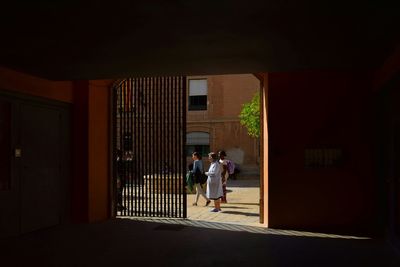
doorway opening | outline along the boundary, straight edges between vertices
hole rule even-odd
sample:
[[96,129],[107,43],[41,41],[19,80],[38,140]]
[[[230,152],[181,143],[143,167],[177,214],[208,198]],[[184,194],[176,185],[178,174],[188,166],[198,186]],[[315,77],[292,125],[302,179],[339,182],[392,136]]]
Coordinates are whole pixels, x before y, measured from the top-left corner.
[[[234,75],[155,77],[133,78],[117,81],[113,87],[113,196],[114,215],[125,217],[137,217],[188,218],[192,220],[200,220],[251,225],[259,225],[262,196],[260,185],[260,167],[262,160],[259,138],[253,138],[248,135],[248,130],[240,122],[240,115],[244,104],[249,103],[260,94],[260,80],[253,74]],[[207,207],[200,199],[194,206],[196,194],[194,188],[188,188],[187,174],[192,152],[198,152],[203,158],[204,171],[208,170],[210,164],[206,160],[210,151],[216,152],[224,151],[228,160],[235,166],[231,172],[226,184],[226,203],[222,203],[222,212],[210,213],[213,203]],[[258,117],[259,127],[263,125]]]
[[[220,170],[225,173],[223,179],[221,206],[220,211],[216,211],[213,201],[207,202],[207,196],[208,182],[200,183],[187,183],[187,214],[189,219],[198,221],[217,222],[247,225],[260,225],[260,143],[259,138],[260,124],[260,80],[253,74],[187,76],[187,93],[186,162],[189,171],[193,166],[194,160],[200,159],[202,168],[206,173],[210,168],[209,152],[217,153]],[[258,127],[258,133],[254,133],[254,128]],[[247,122],[247,126],[242,125]],[[205,197],[202,193],[206,193]]]

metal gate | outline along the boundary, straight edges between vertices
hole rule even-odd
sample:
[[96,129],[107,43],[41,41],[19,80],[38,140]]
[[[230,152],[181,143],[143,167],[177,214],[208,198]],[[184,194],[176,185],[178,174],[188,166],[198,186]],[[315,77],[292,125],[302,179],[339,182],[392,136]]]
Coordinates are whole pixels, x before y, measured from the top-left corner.
[[186,130],[186,77],[161,77],[131,78],[120,81],[114,87],[114,174],[117,191],[117,215],[124,216],[139,216],[170,217],[186,218],[186,195],[185,184],[186,160],[185,156]]

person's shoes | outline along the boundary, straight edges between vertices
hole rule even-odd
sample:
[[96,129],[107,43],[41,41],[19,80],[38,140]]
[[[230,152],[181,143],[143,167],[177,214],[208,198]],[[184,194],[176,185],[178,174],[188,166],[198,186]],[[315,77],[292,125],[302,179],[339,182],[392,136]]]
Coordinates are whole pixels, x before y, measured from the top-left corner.
[[208,206],[211,202],[211,200],[209,200],[207,201],[205,206]]
[[215,208],[213,209],[211,209],[210,212],[218,212],[222,210]]
[[197,203],[194,203],[191,205],[196,206],[197,206]]

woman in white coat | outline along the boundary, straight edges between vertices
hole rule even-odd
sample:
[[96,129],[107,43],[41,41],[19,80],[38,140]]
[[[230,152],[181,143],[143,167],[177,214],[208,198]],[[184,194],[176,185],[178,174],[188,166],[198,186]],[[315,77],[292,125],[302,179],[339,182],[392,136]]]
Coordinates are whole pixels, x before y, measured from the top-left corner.
[[214,200],[214,209],[211,210],[211,212],[217,212],[221,211],[220,202],[220,200],[223,195],[222,187],[221,174],[221,169],[220,165],[218,161],[218,156],[216,153],[212,152],[210,153],[209,154],[209,160],[211,163],[208,172],[204,173],[208,176],[207,183],[207,198],[210,199]]

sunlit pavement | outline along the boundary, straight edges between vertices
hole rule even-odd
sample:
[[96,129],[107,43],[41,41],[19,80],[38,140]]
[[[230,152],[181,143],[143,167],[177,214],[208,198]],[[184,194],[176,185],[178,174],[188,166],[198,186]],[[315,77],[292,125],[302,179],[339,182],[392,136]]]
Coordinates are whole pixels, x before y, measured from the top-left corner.
[[227,188],[228,192],[227,197],[228,203],[221,203],[221,212],[216,213],[210,211],[213,207],[213,200],[208,207],[205,207],[206,202],[204,198],[200,196],[197,207],[192,205],[195,201],[195,194],[187,194],[187,209],[188,219],[193,220],[216,222],[228,223],[244,225],[258,226],[262,226],[259,222],[259,208],[260,210],[259,201],[260,198],[259,193],[259,180],[251,179],[239,179],[235,180],[228,180]]

